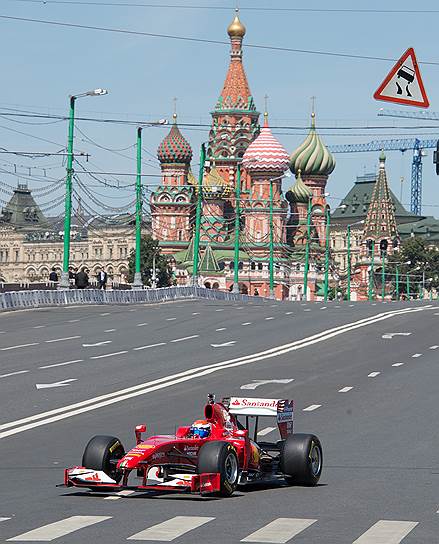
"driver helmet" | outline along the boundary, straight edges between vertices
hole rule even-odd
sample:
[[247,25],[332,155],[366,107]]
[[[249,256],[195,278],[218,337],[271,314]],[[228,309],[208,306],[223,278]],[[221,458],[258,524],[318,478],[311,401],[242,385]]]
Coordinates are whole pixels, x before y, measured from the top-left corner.
[[198,438],[206,438],[210,436],[211,432],[211,425],[205,420],[198,420],[193,423],[193,424],[190,429],[190,432],[191,436]]

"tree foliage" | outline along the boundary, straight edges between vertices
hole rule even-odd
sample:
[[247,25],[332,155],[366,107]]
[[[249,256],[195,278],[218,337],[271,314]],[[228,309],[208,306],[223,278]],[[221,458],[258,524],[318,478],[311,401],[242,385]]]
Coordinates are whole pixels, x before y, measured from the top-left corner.
[[[140,249],[141,263],[141,269],[142,283],[148,287],[152,287],[153,277],[152,277],[154,254],[155,256],[156,282],[156,287],[167,287],[174,284],[174,280],[172,270],[165,256],[161,254],[158,241],[153,239],[151,235],[142,236]],[[130,282],[133,282],[135,270],[135,251],[134,248],[131,252],[129,260],[129,270],[128,277]]]
[[392,283],[396,285],[396,272],[398,267],[399,279],[399,293],[407,293],[407,274],[409,279],[410,292],[413,293],[419,292],[424,277],[425,283],[425,287],[428,291],[439,288],[439,249],[428,247],[428,243],[425,239],[418,237],[410,237],[401,244],[400,251],[390,256],[386,268],[386,274],[391,274]]

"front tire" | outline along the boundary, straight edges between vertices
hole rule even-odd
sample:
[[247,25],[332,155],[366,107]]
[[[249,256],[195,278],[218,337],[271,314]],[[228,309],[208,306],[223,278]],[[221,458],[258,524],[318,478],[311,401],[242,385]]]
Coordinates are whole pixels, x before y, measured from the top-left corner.
[[200,449],[198,456],[198,473],[220,473],[220,491],[214,494],[225,497],[232,495],[237,486],[239,477],[239,466],[236,451],[232,444],[227,442],[215,441],[205,443]]
[[280,464],[280,469],[289,485],[293,485],[316,486],[321,476],[323,462],[323,456],[321,443],[315,435],[301,434],[292,434],[285,440],[281,449]]
[[122,476],[122,472],[116,468],[118,460],[122,458],[125,454],[124,448],[121,442],[118,438],[109,436],[98,435],[93,437],[88,443],[84,451],[82,462],[82,466],[96,470],[100,470],[104,472],[118,483]]

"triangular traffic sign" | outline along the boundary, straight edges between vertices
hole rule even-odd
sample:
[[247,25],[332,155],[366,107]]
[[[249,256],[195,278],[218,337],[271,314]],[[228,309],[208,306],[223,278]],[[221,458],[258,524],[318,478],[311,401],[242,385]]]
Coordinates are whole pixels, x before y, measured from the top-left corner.
[[416,58],[415,53],[413,48],[409,48],[402,56],[391,70],[373,96],[377,100],[381,100],[425,108],[429,108],[429,101],[427,97]]

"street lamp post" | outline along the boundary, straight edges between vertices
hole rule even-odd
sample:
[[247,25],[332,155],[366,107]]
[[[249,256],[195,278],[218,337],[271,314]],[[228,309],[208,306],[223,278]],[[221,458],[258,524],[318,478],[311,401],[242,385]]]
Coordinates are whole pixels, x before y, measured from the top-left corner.
[[396,300],[399,301],[399,265],[397,262],[396,267],[396,271],[395,269],[396,275],[395,279],[396,285]]
[[274,289],[274,246],[273,223],[273,179],[270,179],[270,190],[269,213],[269,220],[270,236],[269,259],[269,283],[270,285],[269,298],[273,299],[275,298]]
[[369,275],[368,296],[368,300],[371,301],[373,300],[373,285],[374,265],[375,246],[375,242],[376,241],[372,240],[371,247],[372,254],[372,258],[369,270]]
[[406,278],[406,286],[407,296],[407,300],[410,300],[410,281],[409,274],[407,271]]
[[382,301],[384,301],[385,295],[385,253],[383,250],[382,257],[382,274],[381,278],[382,284],[382,291],[381,295]]
[[347,300],[350,301],[351,299],[351,225],[347,225]]
[[310,244],[311,223],[312,201],[312,196],[309,196],[308,202],[307,215],[307,226],[306,237],[305,256],[304,279],[304,295],[306,302],[308,299],[307,291],[308,285],[309,260]]
[[239,246],[240,224],[240,202],[241,168],[239,163],[237,166],[236,197],[235,210],[235,232],[234,255],[234,280],[232,292],[239,294]]
[[109,91],[99,88],[88,92],[70,96],[69,124],[68,131],[68,143],[67,154],[66,177],[65,209],[64,228],[63,255],[63,268],[59,285],[59,288],[69,289],[69,272],[70,250],[71,211],[72,193],[73,160],[74,127],[75,105],[76,98],[87,96],[99,96],[106,95]]
[[200,160],[198,184],[195,228],[193,254],[193,277],[192,281],[194,286],[198,286],[198,275],[199,257],[200,235],[202,208],[202,184],[204,173],[204,168],[206,153],[205,143],[201,144],[200,156]]
[[142,195],[141,172],[141,157],[142,135],[142,127],[138,127],[137,132],[137,165],[136,188],[136,211],[135,226],[136,230],[135,241],[135,270],[133,288],[138,289],[142,289],[143,287],[141,272],[141,233],[142,211]]
[[324,301],[326,302],[328,298],[329,278],[329,249],[330,243],[329,245],[330,239],[329,237],[330,233],[330,211],[328,206],[326,212],[326,233],[325,256],[325,266],[324,289]]

